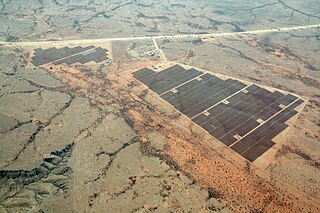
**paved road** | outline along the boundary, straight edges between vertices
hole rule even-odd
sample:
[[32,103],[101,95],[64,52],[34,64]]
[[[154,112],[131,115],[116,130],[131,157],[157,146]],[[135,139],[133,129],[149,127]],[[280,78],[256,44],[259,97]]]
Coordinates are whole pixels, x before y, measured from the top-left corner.
[[309,29],[313,29],[320,28],[320,24],[315,25],[297,26],[292,27],[280,28],[266,29],[249,31],[239,32],[226,32],[206,34],[190,34],[168,35],[145,36],[135,37],[125,37],[115,38],[93,39],[71,40],[48,41],[36,41],[14,42],[8,42],[0,41],[0,45],[13,46],[24,46],[43,45],[62,44],[64,43],[69,45],[72,44],[82,44],[91,43],[89,44],[96,43],[101,43],[111,41],[131,41],[135,40],[156,39],[186,39],[204,37],[222,37],[238,35],[245,34],[259,34],[275,32],[283,32],[300,30]]

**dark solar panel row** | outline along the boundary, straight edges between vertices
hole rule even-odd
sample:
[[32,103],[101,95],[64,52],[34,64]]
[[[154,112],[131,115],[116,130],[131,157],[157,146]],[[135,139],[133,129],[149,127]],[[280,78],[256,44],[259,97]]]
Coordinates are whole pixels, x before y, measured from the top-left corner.
[[148,87],[158,94],[161,94],[176,87],[177,86],[198,76],[202,74],[202,73],[197,70],[193,69],[186,70],[182,67],[178,65],[175,65],[163,71],[159,72],[155,72],[149,69],[144,68],[138,71],[133,74],[135,78],[147,85]]
[[[183,93],[179,95],[174,99],[168,100],[172,105],[182,112],[186,112],[186,111],[191,109],[195,104],[203,103],[208,97],[212,97],[214,101],[217,99],[221,99],[221,97],[225,93],[229,93],[232,91],[237,90],[234,88],[239,86],[235,85],[233,80],[227,79],[229,80],[223,81],[215,77],[213,79],[212,77],[209,81],[202,83],[200,82],[198,86],[192,88],[190,91]],[[192,113],[192,115],[196,115],[198,113]],[[212,96],[216,96],[215,98]],[[178,90],[179,92],[179,87]]]
[[176,75],[185,71],[185,69],[178,65],[176,65],[159,72],[155,72],[150,75],[144,75],[141,77],[140,78],[135,76],[136,78],[142,82],[150,87],[152,85],[160,82],[164,80],[168,79],[168,77]]
[[202,76],[200,81],[196,79],[193,80],[175,89],[178,91],[176,93],[170,92],[163,95],[161,97],[170,102],[175,103],[181,102],[188,98],[195,96],[202,91],[203,91],[213,86],[223,82],[222,80],[216,77],[209,74],[206,74]]
[[[279,105],[296,99],[293,95],[280,95],[278,92],[272,93],[255,85],[253,85],[245,89],[249,92],[245,93],[241,92],[228,99],[229,104],[221,103],[207,111],[211,114],[208,116],[201,114],[192,120],[209,132],[213,136],[218,139],[226,145],[230,145],[236,141],[235,135],[243,136],[244,135],[259,125],[258,119],[265,120],[261,119],[268,115],[267,119],[282,109]],[[274,113],[270,116],[270,112]]]
[[77,54],[70,57],[65,58],[61,60],[59,60],[53,63],[55,65],[62,64],[64,63],[69,65],[72,64],[79,62],[79,63],[84,64],[91,61],[100,62],[107,59],[106,50],[101,48],[97,48],[91,53],[86,55],[82,53]]
[[262,115],[261,114],[261,119],[264,120],[268,119],[270,117],[274,114],[281,110],[280,104],[286,106],[292,102],[296,99],[298,98],[290,94],[286,95],[287,96],[280,95],[281,93],[279,95],[279,99],[278,99],[275,101],[274,101],[273,105],[278,104],[278,105],[271,108]]
[[147,76],[149,76],[155,73],[154,71],[147,68],[143,68],[133,73],[134,77],[143,82],[143,78]]
[[91,46],[85,47],[78,46],[73,48],[66,47],[58,49],[56,48],[50,48],[45,50],[40,48],[35,49],[35,54],[32,58],[32,63],[36,66],[38,66],[49,63],[53,61],[59,60],[59,59],[63,58],[88,50],[93,49],[94,47],[92,44]]
[[211,81],[203,84],[198,87],[195,88],[191,91],[175,99],[168,101],[178,109],[183,112],[187,110],[195,104],[197,104],[206,99],[206,98],[216,94],[217,92],[218,91],[225,90],[233,86],[234,81],[229,79],[225,81],[215,82],[215,78]]
[[[232,135],[236,135],[232,133],[240,134],[238,135],[244,134],[251,130],[253,126],[254,127],[258,125],[257,121],[260,117],[259,116],[260,111],[262,113],[270,108],[254,105],[254,100],[250,97],[245,99],[245,101],[241,102],[241,104],[236,105],[232,108],[224,113],[223,115],[228,116],[228,119],[223,122],[224,127],[226,127],[229,131],[226,133],[222,130],[216,130],[215,133],[217,137],[222,139],[227,133],[228,135],[230,131]],[[236,129],[242,126],[244,123],[246,128],[246,129],[241,132]]]
[[[212,108],[207,110],[210,114],[210,116],[205,116],[202,114],[194,118],[193,121],[200,125],[200,126],[204,123],[211,121],[211,120],[216,118],[221,114],[222,114],[228,110],[235,108],[239,104],[241,103],[242,104],[246,102],[244,101],[254,94],[254,92],[250,92],[250,90],[247,94],[240,92],[227,100],[229,101],[229,104],[227,104],[221,103]],[[250,89],[251,86],[246,89]],[[223,117],[225,117],[224,114]]]
[[[220,86],[213,87],[206,93],[202,93],[198,96],[193,98],[188,101],[188,109],[182,110],[182,112],[191,118],[197,115],[205,110],[211,106],[218,103],[239,90],[245,87],[246,86],[242,83],[238,81],[233,81],[232,79],[231,85],[228,86],[224,88],[219,87],[223,85],[219,84]],[[224,81],[227,82],[228,80]]]
[[181,97],[182,95],[187,93],[191,91],[198,86],[207,82],[214,79],[218,80],[219,79],[215,77],[210,74],[206,73],[197,79],[194,79],[176,88],[176,92],[174,92],[170,91],[160,96],[163,98],[168,101]]
[[196,77],[202,74],[202,73],[196,70],[189,70],[186,72],[182,72],[176,75],[171,76],[167,75],[169,76],[165,79],[156,83],[149,88],[153,89],[156,93],[161,94],[179,85]]
[[288,107],[261,126],[245,137],[238,142],[231,146],[232,149],[247,159],[252,162],[275,144],[272,140],[273,138],[287,128],[287,125],[283,122],[285,122],[292,117],[298,113],[294,109],[304,102],[300,99],[295,102],[295,103]]
[[[209,129],[208,132],[213,135],[220,140],[225,144],[229,145],[236,141],[235,140],[234,135],[232,131],[237,131],[235,130],[241,123],[240,127],[245,126],[246,128],[246,132],[250,131],[251,129],[259,124],[256,120],[250,119],[251,112],[250,108],[254,106],[255,102],[255,95],[261,92],[261,88],[257,88],[257,90],[253,92],[249,92],[246,94],[241,92],[229,99],[228,98],[229,104],[226,105],[222,103],[217,106],[221,110],[217,113],[213,113],[210,119],[212,120],[207,120],[203,125],[207,125],[214,126],[214,128]],[[217,112],[215,108],[209,110],[210,114],[213,110]]]
[[[286,95],[278,91],[272,92],[256,85],[252,85],[248,86],[239,81],[230,79],[224,80],[207,73],[202,74],[194,69],[186,70],[180,66],[176,65],[158,73],[146,68],[140,70],[134,73],[134,77],[147,85],[177,109],[190,118],[209,133],[227,146],[231,146],[237,152],[249,160],[253,161],[274,145],[273,138],[288,126],[284,123],[298,112],[293,109],[304,102],[295,96],[290,94]],[[269,119],[278,113],[280,114],[271,119]],[[246,136],[242,140],[241,136]]]

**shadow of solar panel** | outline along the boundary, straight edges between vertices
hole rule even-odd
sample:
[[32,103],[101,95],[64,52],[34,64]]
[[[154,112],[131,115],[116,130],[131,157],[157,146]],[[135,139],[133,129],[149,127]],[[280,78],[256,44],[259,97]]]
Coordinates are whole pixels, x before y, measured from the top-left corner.
[[208,73],[202,73],[195,69],[191,69],[187,70],[178,65],[176,65],[159,72],[144,68],[133,73],[135,78],[145,84],[173,106],[214,137],[247,159],[252,162],[276,144],[272,139],[288,127],[285,122],[297,114],[296,107],[303,103],[303,100],[291,94],[284,94],[278,91],[273,92],[256,85],[247,85],[237,80],[229,79],[224,80]]

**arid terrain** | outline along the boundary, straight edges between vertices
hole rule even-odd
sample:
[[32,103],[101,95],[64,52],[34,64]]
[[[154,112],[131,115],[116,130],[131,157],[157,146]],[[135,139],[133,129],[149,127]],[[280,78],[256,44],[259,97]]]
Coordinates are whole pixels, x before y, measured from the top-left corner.
[[[198,212],[320,212],[320,2],[311,0],[242,1],[155,1],[55,0],[41,1],[1,0],[0,5],[0,212]],[[297,113],[286,122],[287,128],[273,139],[275,145],[251,163],[216,139],[139,80],[134,77],[135,71],[146,68],[160,72],[177,64],[187,69],[193,68],[223,79],[235,79],[244,83],[257,85],[268,90],[293,94],[304,102],[296,109]]]

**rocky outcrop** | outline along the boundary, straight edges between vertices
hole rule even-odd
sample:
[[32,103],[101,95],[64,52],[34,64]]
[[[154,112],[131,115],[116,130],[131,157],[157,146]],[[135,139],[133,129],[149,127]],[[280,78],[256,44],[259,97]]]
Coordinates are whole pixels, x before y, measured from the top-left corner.
[[71,143],[61,150],[51,152],[49,157],[43,159],[43,163],[41,165],[30,170],[0,170],[0,208],[12,209],[14,211],[26,211],[36,205],[39,205],[44,199],[52,194],[67,192],[69,187],[69,180],[72,174],[72,170],[68,164],[68,160],[70,157],[75,143]]

